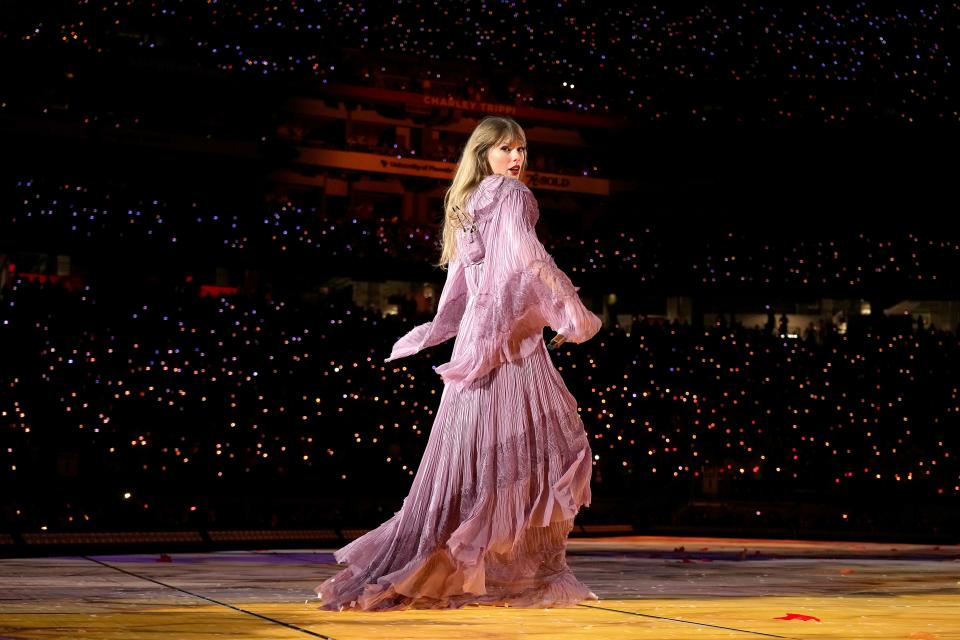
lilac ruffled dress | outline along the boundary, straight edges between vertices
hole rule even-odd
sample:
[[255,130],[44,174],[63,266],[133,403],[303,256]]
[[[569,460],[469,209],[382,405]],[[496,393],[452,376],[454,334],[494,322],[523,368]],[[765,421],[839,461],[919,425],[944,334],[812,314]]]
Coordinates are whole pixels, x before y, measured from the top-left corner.
[[349,565],[315,589],[325,609],[395,610],[409,608],[455,608],[474,603],[532,607],[570,606],[595,597],[571,572],[565,560],[566,541],[579,508],[590,503],[591,450],[576,404],[551,360],[541,330],[548,325],[574,342],[584,342],[599,332],[601,320],[584,307],[571,281],[555,264],[538,239],[534,227],[540,213],[531,191],[519,180],[494,174],[484,179],[466,203],[477,228],[458,231],[458,256],[450,264],[435,318],[411,330],[395,344],[387,363],[456,336],[451,360],[436,368],[445,383],[428,442],[408,496],[392,518],[335,552],[336,561]]

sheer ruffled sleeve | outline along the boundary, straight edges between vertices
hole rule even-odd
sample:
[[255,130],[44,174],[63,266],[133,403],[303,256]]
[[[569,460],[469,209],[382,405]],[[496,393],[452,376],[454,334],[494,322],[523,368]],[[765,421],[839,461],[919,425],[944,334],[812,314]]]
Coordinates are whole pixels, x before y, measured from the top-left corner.
[[549,326],[572,342],[581,343],[591,338],[599,331],[602,321],[584,306],[570,278],[558,267],[537,236],[535,226],[539,216],[538,205],[532,193],[521,182],[520,187],[509,192],[504,199],[501,212],[504,224],[499,240],[501,252],[497,259],[504,273],[518,274],[511,279],[524,283],[519,288],[498,287],[498,301],[506,305],[509,315],[517,317],[537,306],[545,319],[544,326]]
[[431,346],[441,343],[456,335],[467,303],[468,293],[462,263],[457,257],[448,262],[447,277],[438,304],[437,313],[432,321],[416,326],[395,343],[390,356],[383,361],[387,362],[411,355]]
[[502,363],[519,359],[530,354],[543,339],[542,328],[547,325],[573,342],[581,343],[594,336],[602,325],[601,320],[584,306],[571,280],[556,264],[536,235],[535,225],[539,215],[537,203],[529,189],[518,180],[505,178],[498,210],[494,217],[486,251],[486,265],[474,304],[477,318],[473,325],[472,335],[461,337],[468,345],[457,357],[436,369],[447,383],[462,386],[474,381]]

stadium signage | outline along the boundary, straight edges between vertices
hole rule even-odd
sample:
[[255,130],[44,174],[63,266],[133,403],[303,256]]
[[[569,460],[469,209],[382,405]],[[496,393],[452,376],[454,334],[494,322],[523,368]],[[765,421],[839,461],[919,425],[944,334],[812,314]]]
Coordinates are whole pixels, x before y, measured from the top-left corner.
[[[310,165],[316,165],[345,170],[424,177],[447,181],[452,178],[456,165],[452,163],[426,160],[412,157],[383,155],[361,152],[306,148],[301,148],[298,161]],[[532,188],[536,188],[607,196],[610,191],[610,183],[607,179],[528,171],[524,181]]]

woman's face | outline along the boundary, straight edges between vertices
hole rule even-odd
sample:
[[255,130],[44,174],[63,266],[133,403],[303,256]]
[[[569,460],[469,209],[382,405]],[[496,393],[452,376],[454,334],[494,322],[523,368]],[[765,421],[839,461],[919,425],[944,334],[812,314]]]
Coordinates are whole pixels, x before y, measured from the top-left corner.
[[502,141],[489,149],[487,153],[487,159],[493,173],[518,178],[526,158],[526,147],[521,145],[520,141]]

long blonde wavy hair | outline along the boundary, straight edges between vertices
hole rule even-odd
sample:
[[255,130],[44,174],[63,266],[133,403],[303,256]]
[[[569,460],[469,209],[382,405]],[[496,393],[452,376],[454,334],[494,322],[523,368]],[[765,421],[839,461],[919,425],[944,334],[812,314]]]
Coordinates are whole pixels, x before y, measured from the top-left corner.
[[[521,126],[511,118],[503,116],[487,116],[478,123],[466,143],[450,186],[446,191],[443,202],[444,212],[444,220],[441,233],[442,245],[440,260],[436,266],[446,270],[449,261],[455,257],[457,252],[456,233],[461,224],[469,224],[473,222],[472,217],[465,209],[466,201],[483,179],[493,173],[486,157],[489,149],[501,143],[511,144],[517,142],[526,148],[526,136]],[[520,173],[521,177],[526,168],[528,154],[524,154],[524,159]]]

